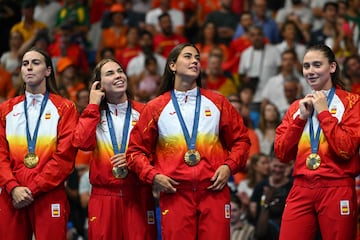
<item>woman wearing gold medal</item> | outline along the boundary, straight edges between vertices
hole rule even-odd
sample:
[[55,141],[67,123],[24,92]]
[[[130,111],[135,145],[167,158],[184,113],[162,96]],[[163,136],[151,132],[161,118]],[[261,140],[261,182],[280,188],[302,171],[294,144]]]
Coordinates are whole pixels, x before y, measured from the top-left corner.
[[88,206],[88,233],[89,239],[98,239],[151,240],[156,238],[155,214],[151,187],[140,182],[137,176],[127,168],[125,153],[130,132],[138,120],[143,104],[131,100],[131,96],[127,89],[128,85],[127,77],[121,65],[115,59],[102,59],[94,69],[89,103],[81,115],[74,134],[73,145],[82,150],[93,150],[93,156],[90,162],[90,181],[92,189]]
[[0,110],[0,185],[1,189],[0,194],[0,239],[31,239],[32,235],[37,239],[66,239],[67,223],[69,212],[69,207],[64,187],[64,182],[72,171],[76,154],[76,150],[71,143],[72,136],[78,117],[74,103],[58,95],[51,58],[45,51],[34,48],[27,51],[22,58],[21,73],[25,88],[25,94],[8,100],[1,105]]
[[293,239],[312,240],[319,229],[323,240],[330,240],[355,239],[357,219],[357,205],[355,189],[355,178],[360,172],[359,146],[360,142],[360,96],[349,92],[342,89],[342,84],[339,74],[340,70],[333,53],[330,48],[324,45],[316,45],[311,47],[306,51],[303,61],[303,75],[312,89],[312,93],[293,103],[289,108],[281,124],[276,130],[275,151],[278,158],[285,162],[295,160],[293,172],[294,181],[293,186],[288,196],[281,224],[280,235],[281,240]]
[[160,193],[161,231],[163,239],[230,239],[230,196],[227,181],[229,176],[245,166],[250,144],[248,134],[240,116],[236,110],[225,97],[210,90],[200,88],[201,84],[200,71],[200,53],[194,45],[186,43],[175,47],[169,55],[163,77],[160,91],[161,95],[149,102],[144,109],[137,124],[131,134],[127,156],[129,167],[138,174],[141,180],[153,185],[154,191]]

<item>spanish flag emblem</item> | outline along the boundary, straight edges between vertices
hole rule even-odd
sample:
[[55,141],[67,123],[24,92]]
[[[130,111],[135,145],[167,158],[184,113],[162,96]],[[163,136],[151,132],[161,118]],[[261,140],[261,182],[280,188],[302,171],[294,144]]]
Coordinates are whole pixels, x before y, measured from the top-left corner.
[[47,119],[47,120],[51,118],[51,114],[52,113],[49,112],[45,113],[45,119]]
[[211,112],[209,108],[208,107],[205,111],[205,116],[211,116]]
[[330,112],[332,115],[336,114],[337,110],[336,107],[334,107],[330,109]]

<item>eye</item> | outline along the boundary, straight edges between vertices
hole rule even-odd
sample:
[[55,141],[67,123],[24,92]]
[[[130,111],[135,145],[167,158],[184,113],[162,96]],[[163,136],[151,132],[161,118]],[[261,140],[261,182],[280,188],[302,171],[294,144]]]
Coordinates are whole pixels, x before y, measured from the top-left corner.
[[40,65],[41,63],[41,61],[36,59],[31,62],[35,65]]
[[322,66],[322,63],[320,62],[315,62],[314,61],[313,66],[318,68]]
[[304,69],[308,69],[310,66],[310,64],[308,63],[304,63],[303,66]]
[[107,71],[105,74],[105,76],[110,76],[115,73],[112,71]]
[[22,66],[27,66],[29,63],[29,61],[23,61],[22,64]]

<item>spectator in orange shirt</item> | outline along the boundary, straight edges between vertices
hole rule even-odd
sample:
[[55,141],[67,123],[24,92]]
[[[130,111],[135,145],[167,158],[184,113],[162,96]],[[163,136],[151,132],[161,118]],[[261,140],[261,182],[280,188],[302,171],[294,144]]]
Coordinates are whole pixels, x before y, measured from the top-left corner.
[[126,47],[127,39],[128,26],[124,23],[125,17],[125,9],[122,4],[116,3],[111,6],[110,11],[112,21],[112,25],[108,28],[102,30],[102,37],[99,43],[98,50],[98,61],[101,59],[99,54],[101,50],[106,47],[110,47],[114,49],[116,54],[121,54],[121,50]]
[[217,47],[221,48],[223,56],[224,61],[227,61],[228,57],[228,49],[226,45],[221,43],[220,44],[219,38],[215,24],[212,22],[206,22],[202,27],[200,31],[199,37],[199,41],[196,44],[196,46],[199,50],[201,52],[200,61],[202,69],[206,69],[209,56],[211,51],[216,47]]
[[64,87],[70,99],[71,100],[75,102],[78,101],[76,97],[79,90],[86,88],[86,85],[81,81],[80,76],[77,69],[70,58],[66,57],[61,57],[57,63],[57,81],[58,81],[57,85],[61,87]]
[[10,73],[0,66],[0,103],[6,100],[15,96],[16,95],[16,91],[12,83],[12,77]]
[[48,47],[48,52],[52,59],[56,62],[59,58],[67,56],[72,60],[76,68],[81,70],[82,74],[87,74],[89,71],[89,67],[86,55],[84,50],[79,44],[72,42],[71,36],[72,38],[73,26],[66,24],[62,25],[54,42]]

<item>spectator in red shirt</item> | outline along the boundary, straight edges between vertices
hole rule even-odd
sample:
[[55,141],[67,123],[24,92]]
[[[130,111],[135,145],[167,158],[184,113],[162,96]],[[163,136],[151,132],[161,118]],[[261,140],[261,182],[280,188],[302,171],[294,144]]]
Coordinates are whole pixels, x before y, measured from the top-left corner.
[[172,49],[179,44],[187,42],[186,38],[173,32],[173,28],[171,19],[169,14],[167,13],[163,13],[158,17],[161,30],[161,33],[155,35],[154,38],[154,46],[155,52],[162,55],[166,58]]

